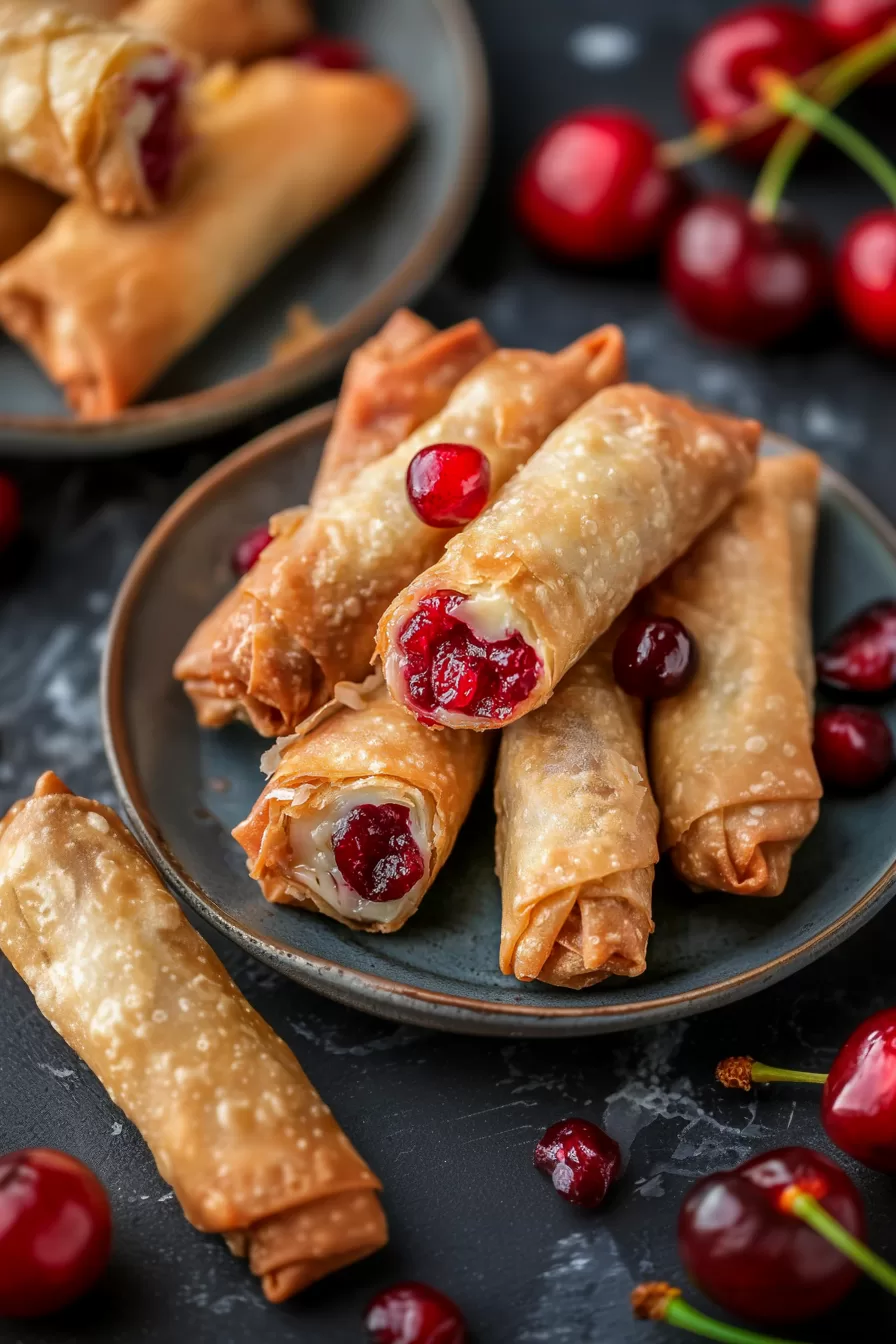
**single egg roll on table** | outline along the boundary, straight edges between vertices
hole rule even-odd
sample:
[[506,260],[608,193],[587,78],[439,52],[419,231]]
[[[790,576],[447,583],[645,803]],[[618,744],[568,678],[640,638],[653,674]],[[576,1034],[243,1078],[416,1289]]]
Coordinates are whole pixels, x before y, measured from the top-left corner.
[[402,926],[417,908],[450,853],[482,779],[489,749],[481,736],[465,731],[435,734],[394,704],[382,686],[358,708],[340,707],[311,731],[274,747],[275,769],[249,817],[233,833],[247,853],[249,870],[268,900],[319,911],[353,928],[389,934]]
[[[494,349],[494,343],[477,320],[468,320],[440,333],[423,319],[403,308],[390,316],[382,330],[355,351],[348,362],[331,431],[326,442],[311,497],[311,504],[323,505],[349,485],[364,466],[390,453],[412,431],[442,408],[456,383]],[[263,735],[283,731],[284,716],[269,703],[288,703],[294,679],[303,688],[302,654],[296,671],[287,634],[281,634],[273,618],[256,620],[256,601],[245,600],[245,584],[236,586],[198,626],[178,660],[176,670],[203,726],[216,728],[236,718],[245,719]],[[271,520],[274,539],[265,552],[267,572],[274,572],[281,559],[289,554],[291,539],[302,521],[302,510],[292,510]],[[246,633],[242,643],[237,631]]]
[[0,168],[0,265],[18,252],[43,230],[60,204],[60,198],[42,185],[12,170]]
[[383,166],[406,134],[412,114],[408,95],[397,82],[382,74],[309,69],[287,61],[265,61],[224,79],[210,75],[196,112],[198,142],[181,192],[165,213],[150,221],[112,219],[83,201],[65,205],[38,239],[0,269],[0,322],[31,351],[83,419],[100,419],[113,415],[137,397],[177,355],[194,343],[282,252],[361,187]]
[[227,60],[246,61],[280,52],[309,33],[314,25],[308,0],[137,0],[121,9],[121,20],[137,28],[160,33],[188,51],[197,53],[210,61]]
[[82,197],[100,211],[115,215],[154,214],[171,195],[189,139],[184,94],[186,67],[181,58],[155,38],[140,34],[116,22],[84,14],[60,4],[37,4],[24,0],[0,0],[0,161],[66,196]]
[[193,928],[129,833],[109,808],[71,794],[54,775],[45,774],[30,798],[15,805],[0,824],[0,947],[32,991],[40,1011],[86,1063],[145,1138],[163,1178],[171,1184],[190,1222],[202,1231],[224,1234],[235,1253],[246,1255],[269,1300],[282,1301],[319,1278],[376,1250],[388,1239],[376,1178],[353,1148],[285,1045],[247,1002],[206,943]]
[[588,988],[609,975],[635,976],[645,969],[647,940],[653,929],[651,902],[659,819],[647,774],[641,705],[616,686],[612,669],[615,626],[571,668],[548,703],[502,731],[495,786],[497,869],[502,891],[501,971],[525,981],[537,978],[553,985],[575,989]]
[[[538,448],[550,432],[596,389],[616,380],[625,370],[622,334],[612,326],[588,334],[555,356],[532,351],[499,350],[484,360],[458,384],[443,408],[393,451],[358,474],[348,488],[311,512],[280,549],[268,548],[240,585],[241,598],[229,605],[228,624],[217,646],[217,676],[226,687],[226,698],[241,701],[249,718],[254,700],[269,707],[269,733],[286,733],[332,696],[337,683],[362,681],[372,659],[377,622],[394,595],[440,554],[452,530],[428,527],[410,506],[406,485],[407,466],[420,449],[439,442],[474,443],[489,459],[492,489],[497,491]],[[194,675],[190,642],[175,666],[175,676],[189,684]],[[259,655],[276,648],[276,675],[269,674],[273,659]]]
[[619,385],[600,392],[562,423],[484,512],[450,542],[442,557],[398,595],[379,623],[377,648],[392,695],[424,721],[444,726],[492,730],[544,704],[567,671],[624,610],[635,593],[681,555],[728,504],[753,471],[759,424],[697,410],[685,401],[644,386]]
[[814,680],[809,608],[818,501],[819,460],[809,451],[761,459],[755,475],[731,508],[682,560],[659,579],[650,596],[654,611],[680,619],[696,639],[700,658],[695,679],[680,695],[655,703],[652,716],[651,771],[662,818],[661,840],[679,874],[692,886],[755,896],[778,896],[785,888],[794,852],[817,823],[822,790],[812,752],[812,696]]

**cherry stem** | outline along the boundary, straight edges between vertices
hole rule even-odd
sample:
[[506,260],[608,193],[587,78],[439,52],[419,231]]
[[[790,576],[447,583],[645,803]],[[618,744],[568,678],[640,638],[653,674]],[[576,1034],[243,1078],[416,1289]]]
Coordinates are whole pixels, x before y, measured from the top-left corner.
[[683,1300],[679,1289],[665,1283],[650,1283],[638,1286],[632,1293],[632,1305],[635,1316],[639,1318],[665,1322],[704,1338],[719,1341],[723,1344],[796,1344],[792,1341],[786,1341],[722,1322],[708,1316]]
[[[856,88],[896,58],[896,22],[869,40],[854,47],[830,67],[813,90],[817,102],[828,108],[834,107]],[[751,204],[751,212],[758,218],[773,218],[794,167],[817,127],[796,119],[783,129],[766,160],[757,180]]]
[[749,1091],[752,1083],[788,1082],[818,1084],[825,1084],[828,1074],[799,1070],[784,1069],[763,1064],[746,1055],[722,1060],[717,1066],[715,1075],[717,1080],[730,1089],[738,1088]]
[[758,77],[758,87],[772,104],[820,133],[866,171],[888,197],[891,203],[896,207],[896,167],[864,136],[835,114],[799,92],[788,79],[774,72],[766,72]]
[[783,1191],[779,1200],[782,1210],[801,1219],[891,1294],[896,1295],[896,1270],[851,1233],[821,1205],[815,1196],[793,1184]]

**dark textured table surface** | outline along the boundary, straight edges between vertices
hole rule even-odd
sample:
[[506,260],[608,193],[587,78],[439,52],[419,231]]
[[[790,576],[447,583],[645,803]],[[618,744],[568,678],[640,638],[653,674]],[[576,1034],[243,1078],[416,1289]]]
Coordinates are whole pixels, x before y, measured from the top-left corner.
[[[847,1031],[865,1015],[893,1001],[896,902],[845,946],[778,987],[734,1007],[652,1031],[570,1042],[500,1042],[428,1034],[357,1015],[300,990],[217,940],[215,944],[250,999],[286,1039],[384,1183],[393,1237],[387,1250],[278,1309],[265,1304],[254,1281],[218,1240],[190,1230],[138,1137],[91,1075],[37,1013],[30,995],[6,965],[0,966],[0,1151],[35,1144],[66,1148],[94,1166],[112,1195],[117,1223],[113,1264],[102,1286],[77,1308],[50,1323],[0,1326],[0,1339],[35,1344],[164,1342],[361,1341],[360,1311],[371,1292],[398,1278],[419,1278],[441,1287],[463,1305],[476,1344],[619,1344],[670,1336],[671,1331],[632,1321],[627,1297],[642,1278],[679,1279],[674,1233],[679,1198],[695,1177],[769,1147],[801,1142],[831,1151],[820,1128],[815,1091],[784,1088],[753,1098],[721,1092],[710,1080],[719,1055],[742,1051],[783,1064],[824,1069]],[[687,37],[724,4],[706,0],[478,0],[475,5],[488,49],[495,104],[494,169],[489,190],[464,248],[420,306],[440,324],[476,313],[502,342],[555,348],[601,320],[619,321],[628,337],[633,375],[753,414],[818,450],[896,518],[896,475],[892,467],[893,369],[856,350],[832,324],[821,323],[798,345],[772,354],[734,353],[697,338],[672,314],[649,271],[597,276],[554,268],[530,254],[509,227],[505,195],[514,163],[535,132],[553,115],[590,101],[635,105],[669,134],[684,129],[676,92],[677,60]],[[160,513],[206,466],[264,425],[258,423],[211,444],[117,463],[14,466],[28,500],[28,536],[0,570],[0,804],[12,802],[50,765],[77,790],[114,802],[98,724],[97,673],[109,608],[131,556]],[[548,1124],[568,1114],[590,1115],[618,1138],[627,1156],[624,1178],[604,1209],[588,1216],[566,1206],[531,1168],[532,1143]],[[842,163],[823,157],[808,165],[791,193],[832,235],[876,193]],[[896,1311],[881,1291],[863,1284],[835,1317],[796,1333],[801,1340],[890,1339]],[[896,1187],[846,1161],[867,1198],[873,1245],[896,1260]],[[711,166],[703,180],[747,186],[737,169]]]

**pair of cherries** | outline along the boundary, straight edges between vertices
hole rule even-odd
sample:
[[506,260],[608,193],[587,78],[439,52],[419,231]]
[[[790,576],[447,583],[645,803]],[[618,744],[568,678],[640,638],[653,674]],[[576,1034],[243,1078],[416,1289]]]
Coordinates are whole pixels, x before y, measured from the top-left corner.
[[[887,599],[876,602],[860,611],[838,631],[816,657],[816,668],[820,685],[831,694],[879,699],[896,691],[896,601]],[[890,730],[882,715],[868,705],[840,705],[818,711],[815,720],[815,756],[820,775],[825,783],[855,791],[874,788],[893,774],[894,746]]]

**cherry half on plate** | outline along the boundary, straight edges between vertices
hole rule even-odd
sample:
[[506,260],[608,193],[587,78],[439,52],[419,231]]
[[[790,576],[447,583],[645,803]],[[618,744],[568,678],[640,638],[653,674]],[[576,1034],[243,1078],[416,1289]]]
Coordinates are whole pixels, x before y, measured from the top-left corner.
[[866,792],[878,787],[890,776],[894,762],[894,749],[892,735],[884,718],[874,709],[852,706],[839,706],[820,710],[815,717],[813,749],[817,767],[824,784],[852,792]]
[[368,1305],[364,1320],[372,1344],[465,1344],[467,1337],[465,1322],[458,1308],[447,1296],[425,1284],[410,1281],[394,1285],[378,1294]]
[[111,1242],[111,1213],[106,1193],[95,1175],[79,1161],[66,1154],[46,1149],[26,1149],[0,1158],[0,1317],[31,1317],[55,1311],[77,1299],[93,1285],[107,1264]]
[[816,656],[816,668],[819,681],[825,688],[837,692],[876,695],[891,692],[896,688],[896,600],[883,599],[868,605],[840,627]]

